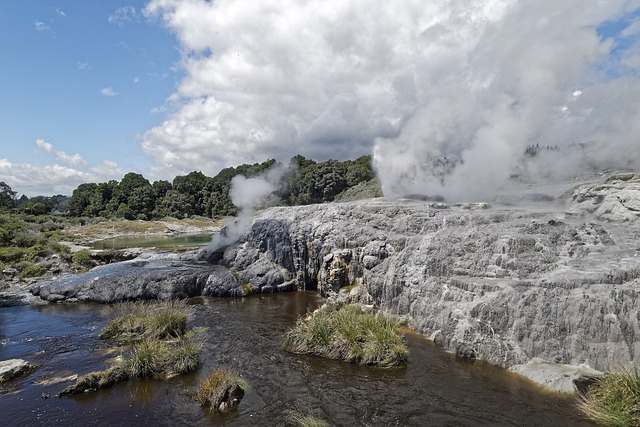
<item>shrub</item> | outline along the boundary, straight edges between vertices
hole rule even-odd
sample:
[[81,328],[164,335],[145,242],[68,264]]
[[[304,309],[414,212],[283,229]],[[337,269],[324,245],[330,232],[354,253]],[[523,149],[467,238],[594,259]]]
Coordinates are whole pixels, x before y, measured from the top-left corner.
[[637,370],[632,371],[621,371],[608,373],[598,379],[581,398],[579,406],[583,413],[593,421],[601,425],[621,427],[640,425],[640,376]]
[[201,405],[210,407],[213,410],[223,411],[233,406],[237,405],[244,396],[246,390],[248,390],[248,385],[245,380],[241,378],[233,368],[227,367],[221,367],[211,372],[205,380],[200,385],[196,393],[195,398]]
[[408,346],[399,330],[399,324],[394,320],[386,316],[367,313],[355,305],[327,304],[304,319],[299,319],[295,327],[286,334],[283,343],[285,349],[292,352],[302,354],[310,354],[349,361],[358,364],[388,367],[406,364],[409,356]]
[[47,272],[47,268],[43,265],[34,264],[25,267],[20,270],[19,277],[22,278],[29,277],[40,276]]
[[83,249],[74,253],[72,256],[72,260],[73,264],[80,266],[87,267],[91,266],[93,262],[92,259],[90,250]]

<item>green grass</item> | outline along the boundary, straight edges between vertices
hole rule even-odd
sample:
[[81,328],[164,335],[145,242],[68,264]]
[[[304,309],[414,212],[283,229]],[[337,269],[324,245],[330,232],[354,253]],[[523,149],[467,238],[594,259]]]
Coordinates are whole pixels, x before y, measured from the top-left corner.
[[597,380],[595,384],[591,386],[585,395],[581,396],[579,407],[586,416],[599,425],[620,427],[635,426],[640,426],[640,376],[637,370],[630,371],[622,370],[621,371],[608,373]]
[[283,343],[285,349],[292,352],[302,354],[311,354],[336,359],[345,360],[355,364],[389,367],[403,365],[407,363],[409,356],[409,350],[403,335],[399,331],[399,324],[394,320],[386,316],[367,313],[355,305],[328,304],[307,317],[299,319],[294,328],[286,333]]
[[127,341],[153,337],[160,339],[183,336],[187,330],[187,322],[192,313],[192,309],[183,302],[177,301],[167,302],[126,302],[118,304],[114,307],[115,316],[103,329],[100,336],[104,339]]
[[111,386],[118,382],[138,378],[156,378],[160,379],[196,371],[199,367],[203,344],[197,337],[208,329],[203,327],[187,329],[187,321],[192,313],[191,308],[181,301],[170,301],[168,302],[133,302],[121,303],[114,306],[114,317],[101,332],[101,338],[127,342],[132,346],[124,352],[123,357],[110,368],[104,371],[90,373],[78,379],[76,384],[64,390],[61,395],[77,394]]
[[134,345],[130,354],[125,357],[121,363],[122,368],[130,377],[137,378],[165,378],[175,375],[193,372],[199,367],[199,357],[202,351],[202,344],[192,340],[184,339],[168,341],[163,341],[156,338],[148,338],[139,342]]
[[127,341],[132,343],[132,350],[123,360],[123,367],[131,377],[163,377],[195,371],[199,365],[199,359],[202,349],[202,343],[195,340],[199,332],[203,332],[202,328],[192,331],[187,331],[187,322],[192,313],[191,308],[181,301],[170,301],[166,302],[127,302],[118,304],[114,308],[115,316],[102,331],[101,338],[110,340]]
[[207,377],[199,386],[194,398],[202,405],[217,411],[223,411],[238,404],[249,387],[247,382],[232,368],[224,366],[212,371]]

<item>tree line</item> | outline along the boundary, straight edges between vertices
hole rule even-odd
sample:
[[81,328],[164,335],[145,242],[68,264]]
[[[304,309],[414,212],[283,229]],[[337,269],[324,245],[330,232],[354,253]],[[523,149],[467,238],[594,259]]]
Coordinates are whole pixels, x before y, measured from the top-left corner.
[[159,180],[152,183],[141,174],[129,172],[119,181],[113,180],[101,183],[85,183],[78,186],[70,197],[61,195],[49,197],[41,196],[16,198],[16,194],[5,182],[0,182],[0,208],[13,209],[32,214],[42,214],[56,212],[75,217],[95,217],[149,220],[168,217],[183,218],[198,216],[214,218],[235,215],[238,209],[233,203],[230,196],[231,180],[239,174],[248,178],[258,176],[275,167],[284,167],[277,190],[269,201],[270,205],[301,205],[334,201],[342,193],[356,185],[371,181],[375,178],[371,163],[371,156],[363,156],[355,160],[338,161],[332,160],[317,162],[298,155],[292,158],[286,167],[272,159],[261,163],[247,164],[223,169],[215,177],[209,177],[198,171],[174,178],[172,182]]

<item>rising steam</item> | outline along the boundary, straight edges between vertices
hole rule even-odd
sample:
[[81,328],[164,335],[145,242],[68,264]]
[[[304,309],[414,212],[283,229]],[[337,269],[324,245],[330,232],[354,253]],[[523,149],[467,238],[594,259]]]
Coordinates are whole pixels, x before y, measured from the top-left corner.
[[282,165],[278,164],[264,173],[257,176],[248,178],[242,175],[235,176],[231,181],[230,196],[235,206],[239,209],[237,217],[232,218],[225,220],[225,224],[220,233],[213,235],[212,239],[204,252],[204,256],[206,257],[223,248],[239,240],[247,231],[251,223],[252,217],[257,208],[263,206],[267,203],[268,199],[279,187],[281,179],[286,170]]
[[[637,78],[638,52],[617,52],[617,56],[629,55],[625,66],[620,64],[613,70],[610,59],[616,55],[614,40],[598,34],[598,25],[602,24],[602,6],[570,0],[552,4],[548,1],[513,2],[498,15],[471,23],[459,40],[451,40],[450,48],[459,53],[446,64],[447,72],[432,76],[429,101],[415,109],[396,138],[378,138],[374,151],[374,162],[386,196],[393,198],[412,193],[443,196],[451,200],[479,200],[508,189],[515,180],[533,182],[543,179],[562,179],[608,168],[638,168],[640,164],[640,122],[637,118],[640,111],[640,85]],[[640,25],[620,22],[619,44],[637,38]],[[559,149],[542,151],[536,156],[524,157],[525,148],[534,145],[551,146]],[[626,2],[613,2],[620,11],[632,6]]]

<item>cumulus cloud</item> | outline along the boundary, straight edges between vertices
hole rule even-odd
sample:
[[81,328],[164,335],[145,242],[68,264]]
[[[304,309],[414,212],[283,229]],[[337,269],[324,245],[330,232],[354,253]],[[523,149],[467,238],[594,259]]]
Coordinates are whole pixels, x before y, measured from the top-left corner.
[[69,195],[81,184],[89,182],[106,182],[113,179],[120,180],[124,173],[115,162],[106,160],[96,164],[89,164],[78,154],[70,156],[61,151],[56,150],[53,145],[39,138],[35,143],[39,149],[52,156],[62,164],[45,165],[24,163],[13,163],[7,159],[0,158],[0,181],[7,183],[13,189],[30,197],[40,195],[49,196],[58,194]]
[[[376,167],[388,196],[412,192],[438,193],[453,199],[482,198],[505,185],[513,174],[550,174],[562,165],[545,162],[521,166],[522,153],[529,144],[565,146],[591,141],[589,148],[581,152],[584,162],[626,166],[637,157],[639,97],[637,20],[638,0],[611,0],[606,2],[490,0],[479,1],[437,0],[422,4],[406,1],[274,1],[226,0],[208,1],[150,0],[144,14],[159,18],[176,36],[182,48],[184,77],[170,100],[172,109],[164,122],[143,135],[142,149],[155,161],[156,173],[167,176],[198,170],[213,174],[223,167],[273,158],[284,160],[298,153],[320,160],[328,158],[353,158],[373,151]],[[446,156],[454,166],[446,174],[433,162]],[[618,34],[602,35],[602,25],[619,26]],[[562,166],[574,162],[569,155]]]
[[55,150],[52,144],[47,142],[42,139],[37,139],[36,144],[38,148],[52,155],[57,159],[61,161],[66,164],[74,166],[86,166],[87,164],[85,160],[77,153],[71,156],[62,151]]
[[100,90],[100,92],[103,96],[108,97],[113,97],[117,96],[117,92],[111,87],[105,87]]

